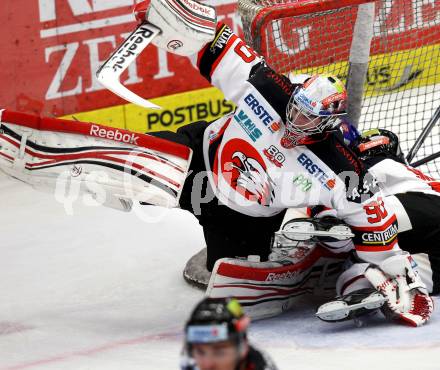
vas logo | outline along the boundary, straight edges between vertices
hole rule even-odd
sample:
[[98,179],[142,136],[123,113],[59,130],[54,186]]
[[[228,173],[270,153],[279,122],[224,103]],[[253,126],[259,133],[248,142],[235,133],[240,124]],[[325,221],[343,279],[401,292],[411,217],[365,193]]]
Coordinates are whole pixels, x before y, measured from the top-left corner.
[[261,137],[262,133],[256,126],[252,121],[246,114],[244,111],[240,110],[234,116],[235,121],[241,126],[246,133],[251,139],[254,143],[257,139]]

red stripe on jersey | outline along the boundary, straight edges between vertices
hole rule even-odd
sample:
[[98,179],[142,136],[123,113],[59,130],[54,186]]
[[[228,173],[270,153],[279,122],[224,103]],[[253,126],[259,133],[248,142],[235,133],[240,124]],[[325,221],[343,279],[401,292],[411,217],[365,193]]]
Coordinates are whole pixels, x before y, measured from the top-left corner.
[[219,153],[219,146],[216,151],[214,161],[212,170],[213,174],[213,178],[216,186],[218,186],[218,171]]
[[382,231],[386,229],[397,220],[395,215],[393,215],[387,222],[382,225],[378,226],[370,226],[372,227],[366,226],[352,226],[351,228],[356,231]]
[[436,181],[434,182],[430,182],[428,183],[429,185],[434,191],[439,192],[440,192],[440,182]]
[[[363,240],[361,235],[361,240],[358,240],[358,236],[355,237],[354,240],[355,247],[357,251],[370,252],[387,251],[392,250],[397,241],[397,233],[386,236],[387,240],[383,240],[385,237],[380,240],[376,240],[373,238],[370,243],[369,240]],[[397,223],[396,217],[394,214],[387,222],[382,225],[378,226],[368,227],[352,227],[352,230],[356,232],[356,234],[362,233],[375,234],[380,234],[392,226],[392,225]],[[394,227],[397,228],[397,225]]]
[[324,212],[333,210],[333,208],[328,207],[324,206],[315,216],[316,217],[320,217],[317,215],[319,215]]
[[212,64],[211,69],[209,74],[211,78],[213,74],[218,65],[233,44],[238,38],[238,36],[234,34],[233,33],[231,37],[228,41],[227,44],[224,49],[214,63]]
[[216,137],[211,142],[210,140],[210,144],[212,144],[220,139],[223,135],[225,131],[229,125],[232,119],[232,117],[230,117],[224,124],[218,132]]

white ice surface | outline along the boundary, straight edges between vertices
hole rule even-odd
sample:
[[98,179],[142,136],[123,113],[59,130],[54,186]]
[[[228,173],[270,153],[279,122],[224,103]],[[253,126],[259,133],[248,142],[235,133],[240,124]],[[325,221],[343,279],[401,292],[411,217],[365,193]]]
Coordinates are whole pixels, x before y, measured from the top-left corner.
[[[202,296],[202,292],[185,284],[181,275],[186,260],[203,246],[202,232],[194,217],[180,210],[172,210],[158,223],[145,222],[146,211],[157,212],[150,207],[144,207],[142,215],[74,204],[74,215],[67,215],[62,205],[51,195],[36,192],[27,186],[0,175],[0,370],[42,369],[97,370],[177,369],[183,323],[193,306]],[[306,303],[294,311],[276,318],[253,323],[250,334],[251,341],[268,351],[282,369],[302,370],[331,369],[345,370],[382,369],[393,370],[440,369],[440,317],[437,311],[429,325],[416,329],[385,322],[380,318],[373,318],[361,328],[356,328],[353,323],[327,324],[313,318],[314,304]]]

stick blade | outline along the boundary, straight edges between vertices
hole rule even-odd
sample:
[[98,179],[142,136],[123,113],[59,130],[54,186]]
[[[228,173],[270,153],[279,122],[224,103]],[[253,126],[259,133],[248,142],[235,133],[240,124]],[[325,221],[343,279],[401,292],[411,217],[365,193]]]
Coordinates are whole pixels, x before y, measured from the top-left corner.
[[97,76],[98,81],[105,87],[109,90],[115,94],[131,103],[135,104],[144,108],[153,109],[161,109],[163,108],[141,97],[130,90],[120,83],[119,76],[115,76],[111,70],[107,69],[103,69]]
[[101,67],[97,70],[96,75],[98,81],[106,88],[122,98],[134,104],[151,109],[161,109],[161,107],[139,96],[121,84],[120,80],[120,76],[136,58],[151,42],[160,32],[160,29],[147,22],[142,22],[112,54]]

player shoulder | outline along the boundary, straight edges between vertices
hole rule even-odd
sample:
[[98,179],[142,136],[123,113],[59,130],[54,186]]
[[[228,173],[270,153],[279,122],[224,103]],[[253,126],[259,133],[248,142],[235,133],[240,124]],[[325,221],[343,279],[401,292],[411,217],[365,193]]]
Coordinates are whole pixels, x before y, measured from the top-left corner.
[[278,370],[275,364],[271,358],[266,352],[251,345],[249,347],[248,362],[246,370],[250,369],[257,370]]
[[344,142],[342,137],[337,132],[329,132],[320,140],[305,146],[310,151],[331,169],[334,173],[339,174],[345,172],[353,172],[359,176],[364,174],[366,172],[366,168],[364,164]]
[[398,172],[400,171],[407,172],[407,166],[399,161],[396,160],[390,157],[384,156],[379,156],[371,158],[365,161],[364,162],[367,168],[373,172],[388,172],[386,173],[394,172]]
[[262,63],[259,67],[254,70],[249,79],[249,83],[258,91],[273,108],[284,121],[286,108],[290,97],[295,87],[286,76],[276,72],[271,68]]

